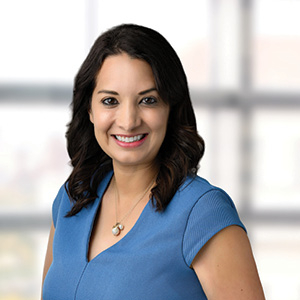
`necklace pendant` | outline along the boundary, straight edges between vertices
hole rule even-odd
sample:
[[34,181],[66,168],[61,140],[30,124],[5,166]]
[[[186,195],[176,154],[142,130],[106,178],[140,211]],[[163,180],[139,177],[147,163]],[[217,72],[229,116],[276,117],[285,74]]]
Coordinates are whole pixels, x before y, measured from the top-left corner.
[[112,232],[114,236],[118,236],[120,234],[120,230],[118,226],[116,225],[115,224],[112,228]]
[[112,232],[114,236],[118,236],[124,228],[124,226],[120,223],[116,223],[112,228]]

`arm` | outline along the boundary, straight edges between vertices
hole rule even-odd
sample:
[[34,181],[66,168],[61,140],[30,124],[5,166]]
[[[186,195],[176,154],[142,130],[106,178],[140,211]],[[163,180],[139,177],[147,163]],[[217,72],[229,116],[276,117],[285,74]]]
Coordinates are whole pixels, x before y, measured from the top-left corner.
[[[44,265],[43,275],[42,282],[42,287],[44,282],[44,281],[48,271],[51,265],[53,257],[52,247],[53,243],[53,239],[55,231],[55,229],[52,221],[49,237],[48,242],[48,243],[45,260]],[[41,298],[42,300],[42,295]]]
[[198,253],[192,263],[192,267],[195,271],[209,300],[264,300],[265,298],[256,267],[248,237],[243,229],[237,226],[230,226],[217,233]]

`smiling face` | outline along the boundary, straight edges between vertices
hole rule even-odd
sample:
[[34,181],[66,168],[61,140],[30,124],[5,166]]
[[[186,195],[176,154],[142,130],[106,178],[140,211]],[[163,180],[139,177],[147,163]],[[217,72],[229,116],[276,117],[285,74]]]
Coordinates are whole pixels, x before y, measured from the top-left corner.
[[129,166],[148,165],[153,164],[165,137],[169,113],[169,107],[160,97],[156,88],[155,82],[152,70],[149,64],[142,60],[129,57],[127,54],[123,53],[118,55],[110,56],[105,59],[96,79],[96,86],[93,92],[90,113],[90,119],[94,126],[95,136],[99,145],[106,154],[112,158],[114,164],[131,165]]

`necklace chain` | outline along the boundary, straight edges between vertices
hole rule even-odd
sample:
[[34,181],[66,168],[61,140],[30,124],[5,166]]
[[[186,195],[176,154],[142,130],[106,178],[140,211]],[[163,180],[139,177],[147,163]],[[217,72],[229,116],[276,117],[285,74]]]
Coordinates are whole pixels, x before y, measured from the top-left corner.
[[113,235],[118,236],[124,228],[124,226],[122,223],[130,214],[141,200],[143,199],[153,184],[155,180],[155,176],[148,186],[143,194],[135,203],[131,208],[123,217],[120,221],[118,221],[117,204],[119,197],[118,192],[116,186],[116,181],[114,177],[115,193],[115,206],[116,224],[112,227],[112,231]]

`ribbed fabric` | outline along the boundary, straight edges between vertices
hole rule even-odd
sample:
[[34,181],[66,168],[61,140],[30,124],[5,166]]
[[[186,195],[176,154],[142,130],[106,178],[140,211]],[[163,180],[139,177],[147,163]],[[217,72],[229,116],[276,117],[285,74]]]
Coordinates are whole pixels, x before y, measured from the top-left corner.
[[188,219],[186,230],[184,234],[183,245],[183,256],[185,257],[186,263],[190,266],[197,253],[206,243],[210,239],[221,230],[228,226],[234,225],[243,226],[239,218],[232,201],[224,191],[217,189],[212,189],[201,196],[195,204]]
[[53,204],[53,220],[56,229],[53,245],[53,262],[46,277],[43,290],[43,300],[66,300],[70,299],[85,300],[93,299],[114,300],[169,300],[202,300],[207,299],[194,271],[189,267],[195,256],[205,243],[219,231],[228,226],[233,225],[243,226],[239,218],[233,203],[225,192],[211,185],[205,180],[199,177],[188,178],[182,187],[176,194],[167,208],[163,213],[156,212],[149,202],[133,228],[117,243],[101,253],[88,263],[87,258],[89,240],[93,225],[94,219],[100,206],[102,196],[112,176],[112,171],[100,184],[98,191],[99,198],[92,204],[73,217],[69,218],[64,217],[71,207],[70,201],[64,188],[61,188]]

